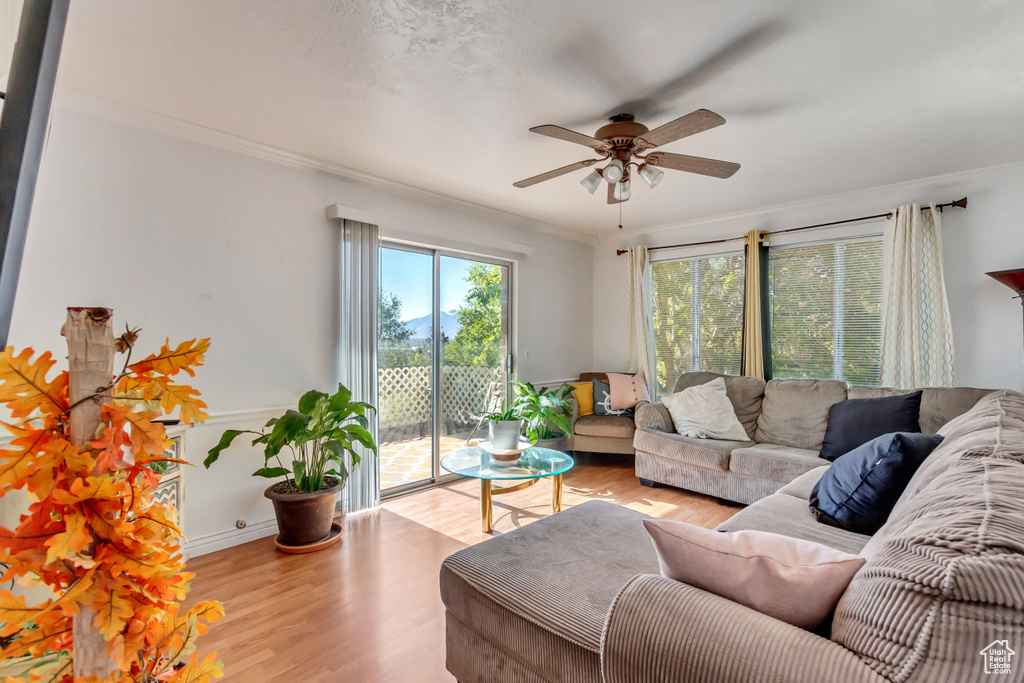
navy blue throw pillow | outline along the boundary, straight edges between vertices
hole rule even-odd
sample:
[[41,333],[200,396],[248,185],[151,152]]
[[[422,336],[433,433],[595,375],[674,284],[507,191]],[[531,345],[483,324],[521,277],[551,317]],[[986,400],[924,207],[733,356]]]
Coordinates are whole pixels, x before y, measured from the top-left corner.
[[594,396],[594,413],[597,415],[603,415],[633,417],[636,409],[632,408],[622,410],[611,410],[611,404],[610,385],[606,382],[598,380],[592,380]]
[[810,499],[810,509],[819,522],[864,534],[874,534],[886,521],[896,503],[918,468],[942,440],[942,436],[917,433],[894,433],[881,436],[836,459],[814,487]]
[[896,432],[920,432],[919,422],[922,391],[907,394],[869,399],[850,399],[834,404],[830,409],[825,435],[819,457],[832,461],[879,436]]

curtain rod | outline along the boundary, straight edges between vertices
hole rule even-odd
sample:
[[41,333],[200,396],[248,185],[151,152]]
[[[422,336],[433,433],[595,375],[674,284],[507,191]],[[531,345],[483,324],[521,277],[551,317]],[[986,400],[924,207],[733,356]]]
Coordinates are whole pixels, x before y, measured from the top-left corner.
[[[812,225],[773,231],[766,231],[766,234],[779,234],[820,228],[880,218],[889,218],[893,215],[891,211],[885,213],[834,221]],[[648,247],[648,251],[715,244],[745,239],[741,236],[734,238],[727,238],[712,240],[652,247]],[[937,209],[941,210],[946,207],[967,208],[967,196],[961,199],[936,205]],[[617,249],[615,254],[620,255],[626,254],[629,250]],[[923,207],[922,210],[930,210],[930,207]]]

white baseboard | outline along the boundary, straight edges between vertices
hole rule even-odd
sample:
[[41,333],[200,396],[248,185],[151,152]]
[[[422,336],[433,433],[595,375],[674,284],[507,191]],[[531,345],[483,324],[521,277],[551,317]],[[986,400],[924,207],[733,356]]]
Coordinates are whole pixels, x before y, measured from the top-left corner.
[[265,520],[249,524],[243,529],[229,529],[203,535],[189,541],[186,545],[188,556],[193,558],[276,534],[277,530],[276,518]]

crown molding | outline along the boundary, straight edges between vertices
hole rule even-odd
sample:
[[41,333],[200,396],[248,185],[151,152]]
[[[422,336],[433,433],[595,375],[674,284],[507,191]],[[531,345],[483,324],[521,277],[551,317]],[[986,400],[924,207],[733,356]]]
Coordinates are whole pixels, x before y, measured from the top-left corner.
[[883,192],[911,192],[939,185],[959,184],[993,175],[1024,170],[1024,161],[1020,161],[917,179],[801,200],[761,206],[756,208],[644,228],[634,228],[598,237],[599,245],[615,244],[639,235],[650,236],[702,227],[707,227],[784,212],[825,206],[839,202],[870,198]]
[[368,174],[336,164],[250,140],[218,130],[103,99],[64,87],[58,86],[55,98],[55,107],[65,107],[112,121],[152,131],[163,135],[228,151],[293,168],[308,170],[352,184],[384,191],[445,209],[458,211],[488,221],[497,221],[530,231],[535,231],[595,246],[599,243],[596,237],[485,206]]

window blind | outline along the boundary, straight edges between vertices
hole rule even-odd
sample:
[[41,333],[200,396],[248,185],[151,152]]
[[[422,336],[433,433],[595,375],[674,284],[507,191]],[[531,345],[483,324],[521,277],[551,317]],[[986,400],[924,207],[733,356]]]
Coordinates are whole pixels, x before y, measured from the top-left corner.
[[678,378],[684,372],[700,370],[739,375],[741,358],[744,285],[744,261],[743,252],[651,264],[654,289],[653,321],[655,336],[659,396],[671,393]]
[[772,377],[779,378],[839,379],[854,384],[878,386],[880,371],[882,287],[882,238],[872,238],[771,248],[769,253],[771,359]]

